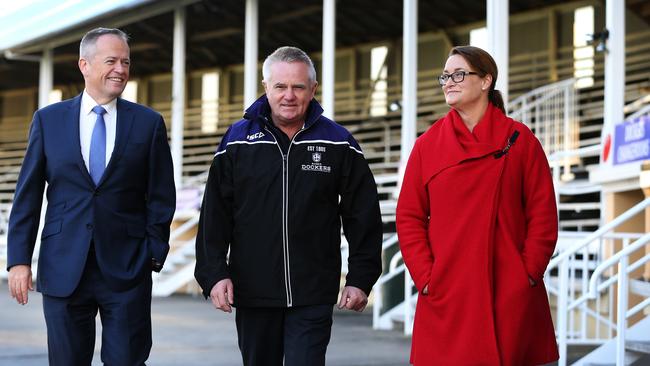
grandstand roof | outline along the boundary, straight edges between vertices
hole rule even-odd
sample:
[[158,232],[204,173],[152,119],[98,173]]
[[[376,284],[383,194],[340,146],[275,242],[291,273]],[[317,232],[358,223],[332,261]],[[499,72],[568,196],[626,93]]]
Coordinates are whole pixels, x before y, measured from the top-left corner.
[[[167,72],[171,71],[173,43],[173,9],[181,4],[187,7],[187,71],[242,63],[244,58],[244,29],[245,11],[244,0],[185,0],[181,1],[161,0],[117,0],[109,2],[70,0],[24,0],[8,7],[10,13],[0,16],[4,28],[0,32],[0,54],[8,49],[11,53],[38,55],[44,47],[54,47],[55,83],[82,82],[77,67],[78,41],[86,31],[97,26],[119,27],[132,36],[131,50],[134,60],[133,76]],[[322,0],[301,0],[299,7],[293,0],[259,0],[259,57],[263,58],[281,45],[299,46],[309,52],[319,52],[322,47]],[[390,0],[337,1],[337,48],[398,38],[402,35],[402,2]],[[484,21],[486,16],[486,0],[457,0],[453,1],[419,0],[418,27],[420,32],[447,30],[453,27]],[[4,90],[37,85],[38,64],[0,57],[0,90]],[[567,2],[562,0],[510,0],[510,14]]]
[[151,0],[116,0],[109,2],[104,2],[68,0],[45,0],[41,1],[31,0],[16,1],[4,0],[2,3],[3,11],[0,17],[0,24],[4,25],[0,32],[0,51],[2,51],[41,40],[45,40],[90,20],[108,16],[112,13],[118,14],[129,10],[134,7]]

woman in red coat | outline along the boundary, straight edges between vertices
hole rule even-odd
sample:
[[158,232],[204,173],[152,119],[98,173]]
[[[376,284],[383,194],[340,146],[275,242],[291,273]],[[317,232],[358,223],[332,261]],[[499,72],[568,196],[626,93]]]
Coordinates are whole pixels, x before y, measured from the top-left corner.
[[507,117],[499,91],[495,90],[497,67],[491,56],[480,48],[465,46],[452,49],[439,81],[451,110],[416,141],[408,162],[397,207],[397,229],[403,258],[419,292],[413,332],[411,363],[416,366],[432,365],[475,366],[523,366],[544,364],[558,359],[557,347],[543,275],[554,249],[557,237],[557,212],[550,168],[540,143],[526,126]]

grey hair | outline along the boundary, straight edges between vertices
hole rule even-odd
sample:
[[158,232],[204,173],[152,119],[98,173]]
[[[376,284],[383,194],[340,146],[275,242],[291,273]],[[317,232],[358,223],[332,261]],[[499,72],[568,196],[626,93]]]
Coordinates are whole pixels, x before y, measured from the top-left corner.
[[271,79],[271,66],[277,62],[287,62],[285,63],[300,62],[308,66],[309,80],[313,85],[317,80],[316,72],[312,61],[308,55],[302,50],[298,48],[289,46],[285,46],[277,49],[265,59],[262,70],[263,78],[266,83]]
[[99,27],[101,28],[96,28],[86,33],[83,37],[80,43],[80,47],[79,52],[81,58],[87,59],[91,57],[95,49],[96,43],[99,37],[106,35],[114,35],[120,38],[128,45],[129,38],[127,34],[121,30],[113,28],[103,28]]

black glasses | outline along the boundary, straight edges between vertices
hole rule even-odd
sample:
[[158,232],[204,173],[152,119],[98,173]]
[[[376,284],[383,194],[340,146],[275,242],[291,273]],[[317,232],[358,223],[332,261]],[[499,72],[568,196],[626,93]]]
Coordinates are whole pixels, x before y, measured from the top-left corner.
[[451,74],[443,74],[438,77],[438,79],[440,86],[444,86],[451,77],[452,82],[458,83],[463,82],[466,75],[477,75],[479,74],[475,72],[461,71],[457,71]]

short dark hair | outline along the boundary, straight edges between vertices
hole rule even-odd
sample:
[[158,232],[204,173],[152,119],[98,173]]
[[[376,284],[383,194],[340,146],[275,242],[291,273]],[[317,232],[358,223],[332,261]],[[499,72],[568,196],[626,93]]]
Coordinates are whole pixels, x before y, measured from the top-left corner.
[[119,37],[128,45],[129,38],[127,34],[120,29],[112,28],[101,28],[96,28],[86,33],[83,37],[80,43],[80,49],[79,53],[81,58],[90,58],[92,52],[93,52],[98,38],[104,35],[114,35]]
[[488,96],[488,100],[505,114],[506,113],[501,92],[495,89],[498,73],[498,69],[496,63],[490,54],[481,48],[472,46],[458,46],[451,49],[448,56],[459,55],[465,59],[468,63],[481,78],[488,74],[492,76],[492,82],[489,89]]

